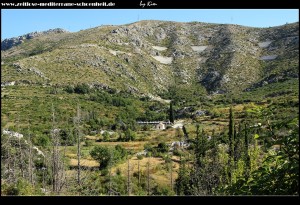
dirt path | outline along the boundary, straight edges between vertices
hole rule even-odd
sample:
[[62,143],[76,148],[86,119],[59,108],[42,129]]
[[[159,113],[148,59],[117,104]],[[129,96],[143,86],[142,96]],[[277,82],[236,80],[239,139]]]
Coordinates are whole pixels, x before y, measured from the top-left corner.
[[183,126],[183,122],[185,121],[181,120],[177,120],[179,121],[176,121],[172,127],[175,128],[179,128],[177,127],[182,128]]

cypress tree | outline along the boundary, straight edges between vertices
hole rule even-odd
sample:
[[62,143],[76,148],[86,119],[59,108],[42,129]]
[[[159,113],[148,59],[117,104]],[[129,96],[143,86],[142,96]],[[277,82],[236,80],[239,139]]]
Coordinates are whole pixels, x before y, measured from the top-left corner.
[[201,144],[202,146],[200,139],[200,126],[198,123],[196,126],[196,136],[195,149],[196,165],[199,167],[201,167],[201,159],[199,158],[203,157],[200,155],[202,155],[201,152]]
[[233,145],[233,158],[234,164],[237,160],[237,129],[235,125],[234,126],[234,130]]
[[171,100],[170,104],[169,115],[169,119],[171,123],[174,123],[174,114],[173,107],[173,103]]
[[233,144],[234,146],[233,140],[234,142],[234,118],[233,114],[232,107],[230,107],[229,120],[229,134],[228,132],[229,140],[229,154],[231,158],[233,158],[234,148]]
[[184,136],[186,140],[190,137],[188,137],[188,133],[185,126],[182,127],[182,128],[184,135]]
[[234,164],[234,135],[235,131],[234,126],[234,118],[233,114],[232,107],[230,107],[229,120],[229,130],[228,134],[229,140],[229,158],[228,162],[229,170],[230,170],[228,174],[229,175],[230,183],[232,182],[232,171]]
[[176,180],[175,186],[176,194],[179,195],[186,195],[189,189],[189,176],[188,171],[186,167],[186,161],[185,159],[181,159],[180,162],[180,166],[179,170],[178,177]]
[[234,145],[235,149],[234,150],[234,160],[237,161],[238,161],[239,157],[240,159],[241,153],[241,135],[242,137],[241,130],[242,129],[241,122],[238,126],[238,128],[237,130],[235,126],[235,130]]
[[245,171],[245,175],[246,179],[248,178],[251,164],[250,163],[250,157],[248,153],[248,149],[249,143],[247,129],[247,125],[245,122],[244,133],[245,146],[245,150],[244,152],[246,153],[244,153],[246,165]]

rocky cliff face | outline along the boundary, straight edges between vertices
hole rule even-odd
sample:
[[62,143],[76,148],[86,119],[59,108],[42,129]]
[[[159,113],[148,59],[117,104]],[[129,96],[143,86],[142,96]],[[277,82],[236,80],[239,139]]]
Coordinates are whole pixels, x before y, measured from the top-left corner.
[[7,50],[22,43],[26,40],[32,39],[39,36],[53,34],[65,33],[69,32],[65,30],[60,28],[55,28],[57,29],[51,29],[46,31],[40,32],[33,32],[20,36],[7,39],[4,39],[1,43],[1,50]]
[[[86,83],[93,85],[101,85],[140,94],[149,93],[158,93],[175,84],[180,84],[188,87],[196,84],[205,87],[208,92],[215,93],[233,92],[245,90],[255,86],[263,86],[263,81],[271,82],[272,76],[283,78],[298,77],[299,62],[299,23],[289,24],[272,28],[254,28],[235,25],[211,24],[196,22],[185,23],[158,21],[141,21],[135,23],[119,26],[102,26],[73,33],[67,33],[63,30],[51,30],[47,35],[43,32],[16,38],[17,40],[7,39],[1,42],[1,51],[3,70],[10,71],[11,75],[5,75],[1,80],[10,81],[27,80],[33,83],[69,84]],[[22,43],[22,38],[31,39]]]

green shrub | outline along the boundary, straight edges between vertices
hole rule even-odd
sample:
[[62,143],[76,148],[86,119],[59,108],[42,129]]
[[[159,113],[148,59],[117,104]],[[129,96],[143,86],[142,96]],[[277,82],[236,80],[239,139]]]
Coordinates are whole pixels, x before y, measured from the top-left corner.
[[175,195],[174,191],[172,191],[169,187],[165,186],[159,186],[157,185],[153,188],[152,195],[161,196],[168,196]]
[[168,152],[168,148],[169,149],[167,144],[164,142],[160,142],[158,145],[157,150],[158,152],[162,152],[163,153]]
[[73,86],[68,85],[67,87],[66,85],[65,91],[68,93],[74,93],[74,89]]
[[105,142],[109,141],[110,136],[108,132],[106,130],[103,134],[103,141]]
[[137,159],[140,160],[144,159],[143,158],[143,155],[137,155]]
[[178,149],[174,149],[176,150],[173,150],[173,154],[176,156],[182,156],[183,154],[183,152]]
[[78,94],[86,94],[90,92],[90,89],[88,85],[86,84],[78,84],[80,85],[76,85],[74,89],[74,92]]
[[23,196],[38,195],[42,195],[41,191],[37,190],[36,190],[34,186],[24,179],[23,178],[19,178],[16,184],[6,185],[2,186],[1,189],[1,193],[5,194],[3,195]]
[[89,140],[90,139],[85,139],[85,146],[89,147],[93,145],[93,141]]
[[44,147],[44,148],[48,146],[50,142],[50,141],[49,137],[48,137],[44,135],[38,135],[34,138],[32,139],[34,139],[33,142],[35,145]]
[[106,169],[112,158],[111,157],[111,153],[108,147],[101,146],[97,145],[90,151],[90,155],[96,160],[100,163],[99,169],[104,170],[102,169]]
[[150,143],[145,143],[144,146],[144,150],[147,150],[145,151],[151,152],[153,148],[152,147]]
[[114,157],[114,161],[116,162],[121,161],[121,160],[126,158],[128,154],[126,150],[123,146],[120,145],[116,145],[115,148],[114,152],[114,156],[112,157]]
[[125,134],[125,141],[134,141],[136,138],[136,133],[130,129],[127,129],[124,134]]

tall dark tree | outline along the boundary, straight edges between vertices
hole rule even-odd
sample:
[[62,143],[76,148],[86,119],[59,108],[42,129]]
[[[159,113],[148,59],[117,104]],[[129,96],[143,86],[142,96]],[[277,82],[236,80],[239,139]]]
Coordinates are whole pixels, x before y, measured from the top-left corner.
[[189,136],[188,138],[188,133],[185,126],[182,127],[182,128],[184,135],[185,139],[188,140]]
[[195,147],[195,155],[197,159],[196,161],[199,166],[201,166],[201,164],[197,162],[201,162],[199,160],[205,156],[205,153],[208,147],[207,146],[207,140],[205,136],[205,132],[203,131],[204,130],[200,131],[200,126],[198,123],[196,126],[196,130]]
[[229,138],[229,154],[231,158],[233,158],[234,150],[234,117],[232,109],[232,107],[230,107],[229,120],[229,130],[228,134]]
[[229,169],[228,176],[230,180],[230,184],[232,180],[232,170],[234,166],[234,142],[235,134],[234,115],[232,109],[232,107],[230,107],[229,120],[229,130],[228,134],[229,142],[229,158],[228,163]]
[[234,164],[236,164],[237,160],[237,150],[238,152],[237,147],[237,129],[235,124],[234,127],[233,144],[232,142],[233,146],[232,144],[233,148],[232,152],[234,153],[232,153],[233,159]]
[[170,160],[169,168],[170,172],[170,188],[173,192],[173,165],[171,157]]
[[248,149],[249,143],[248,136],[247,123],[245,123],[244,128],[244,140],[245,140],[244,144],[245,148],[244,153],[244,159],[246,163],[245,173],[245,177],[248,178],[251,166],[250,161],[250,157],[248,153]]
[[198,123],[196,126],[196,135],[195,144],[195,148],[196,166],[199,166],[200,168],[201,164],[201,160],[200,160],[202,156],[202,145],[200,137],[200,126]]
[[207,195],[212,193],[212,188],[218,185],[213,185],[213,183],[216,184],[215,181],[215,175],[220,174],[218,173],[214,173],[215,171],[210,169],[210,168],[214,168],[209,165],[208,165],[206,160],[205,160],[208,148],[208,144],[204,132],[200,130],[200,127],[198,123],[196,126],[195,151],[195,161],[194,168],[191,170],[190,175],[189,185],[187,191],[188,189],[188,195]]
[[180,166],[179,170],[178,177],[176,180],[175,185],[176,194],[179,195],[186,195],[188,193],[189,187],[189,174],[186,165],[186,161],[185,159],[181,159],[180,162]]
[[[137,160],[138,158],[138,185],[142,184],[141,183],[141,179],[140,166],[140,160],[138,156]],[[142,155],[137,155],[140,156]]]
[[171,100],[170,104],[169,115],[169,119],[171,123],[174,123],[174,112],[173,107],[173,103]]
[[234,152],[234,160],[237,161],[240,159],[244,149],[244,143],[242,141],[243,137],[242,128],[242,123],[239,123],[238,128],[239,129],[236,129],[235,145],[233,146],[235,147]]

